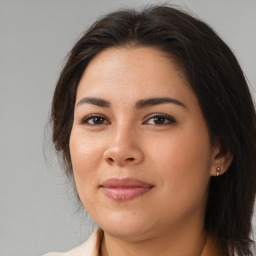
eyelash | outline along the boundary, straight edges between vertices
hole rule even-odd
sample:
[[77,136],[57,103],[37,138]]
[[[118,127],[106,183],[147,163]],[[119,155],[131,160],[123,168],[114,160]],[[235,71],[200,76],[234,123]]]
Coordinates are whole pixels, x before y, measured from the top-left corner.
[[[91,114],[83,119],[81,122],[81,124],[85,124],[91,126],[97,126],[101,125],[110,124],[110,123],[105,116],[98,114]],[[161,126],[170,125],[176,122],[176,120],[172,117],[171,116],[159,113],[155,113],[148,116],[146,119],[142,124],[147,124],[146,122],[147,122],[152,119],[156,119],[155,120],[160,118],[163,119],[159,122],[164,121],[164,123],[159,124],[150,124],[148,125],[152,125]],[[102,123],[95,124],[90,124],[89,121],[94,120],[99,119]],[[167,124],[166,122],[167,120]]]

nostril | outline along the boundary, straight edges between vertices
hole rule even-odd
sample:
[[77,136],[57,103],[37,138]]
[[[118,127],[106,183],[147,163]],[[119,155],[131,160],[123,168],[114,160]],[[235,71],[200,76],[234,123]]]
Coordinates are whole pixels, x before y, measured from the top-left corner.
[[125,159],[128,161],[134,161],[136,159],[132,157]]
[[109,162],[114,162],[113,158],[108,158]]

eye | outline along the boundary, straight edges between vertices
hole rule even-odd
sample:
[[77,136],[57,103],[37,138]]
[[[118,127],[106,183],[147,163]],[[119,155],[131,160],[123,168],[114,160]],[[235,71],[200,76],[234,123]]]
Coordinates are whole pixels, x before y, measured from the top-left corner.
[[150,115],[146,120],[146,121],[143,122],[143,124],[156,125],[169,125],[174,123],[177,121],[174,118],[168,115],[160,114],[152,114],[154,115]]
[[90,115],[86,117],[81,121],[81,124],[85,124],[93,126],[108,124],[110,123],[104,116],[98,115]]

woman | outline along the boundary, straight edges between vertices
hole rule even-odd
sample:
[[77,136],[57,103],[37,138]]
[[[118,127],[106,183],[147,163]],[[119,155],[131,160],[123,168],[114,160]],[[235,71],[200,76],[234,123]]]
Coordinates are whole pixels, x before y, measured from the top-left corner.
[[[210,256],[217,255],[252,255],[251,223],[255,194],[256,137],[255,120],[255,110],[246,81],[237,61],[230,49],[208,25],[184,12],[168,6],[155,6],[139,12],[129,10],[114,12],[97,21],[82,37],[71,51],[67,62],[60,76],[54,95],[52,107],[53,141],[64,162],[67,175],[74,177],[77,191],[80,200],[99,227],[84,244],[64,254],[69,256],[162,255]],[[51,256],[63,254],[52,253]]]

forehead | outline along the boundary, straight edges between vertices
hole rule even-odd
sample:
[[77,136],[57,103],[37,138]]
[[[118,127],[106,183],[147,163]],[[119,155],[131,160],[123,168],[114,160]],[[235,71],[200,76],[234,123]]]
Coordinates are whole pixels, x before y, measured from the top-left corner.
[[145,97],[158,96],[164,96],[164,94],[174,94],[171,96],[179,96],[184,91],[191,90],[189,83],[184,73],[175,60],[163,52],[152,47],[146,47],[124,48],[118,47],[105,49],[93,58],[85,70],[78,86],[77,97],[93,94],[93,96],[110,97],[115,93],[116,94],[134,97],[139,94],[143,94]]

